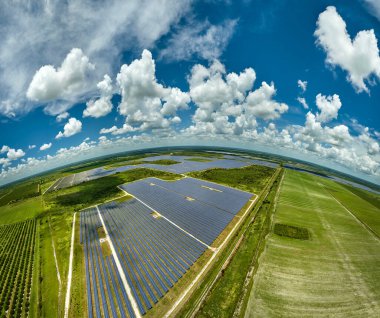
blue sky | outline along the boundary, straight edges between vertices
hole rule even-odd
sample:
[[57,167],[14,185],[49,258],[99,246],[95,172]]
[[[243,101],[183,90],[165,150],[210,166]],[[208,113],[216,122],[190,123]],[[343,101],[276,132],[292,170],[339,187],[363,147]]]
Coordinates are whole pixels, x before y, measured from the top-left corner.
[[234,146],[273,152],[319,163],[380,184],[380,108],[380,61],[378,40],[380,36],[380,3],[375,0],[341,1],[165,1],[112,1],[89,4],[85,1],[72,0],[64,3],[37,1],[32,5],[12,5],[4,3],[0,18],[0,34],[2,41],[0,48],[0,185],[54,167],[99,155],[151,146],[196,144]]

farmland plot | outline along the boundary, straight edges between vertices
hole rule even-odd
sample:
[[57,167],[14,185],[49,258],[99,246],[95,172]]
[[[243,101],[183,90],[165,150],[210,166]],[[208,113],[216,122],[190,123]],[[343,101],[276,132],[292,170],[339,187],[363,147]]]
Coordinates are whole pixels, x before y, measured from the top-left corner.
[[[379,278],[380,260],[380,240],[339,202],[331,194],[327,187],[329,181],[323,181],[318,177],[287,170],[281,192],[275,218],[275,223],[285,224],[296,228],[307,229],[309,233],[308,239],[279,235],[272,232],[269,236],[266,248],[260,259],[259,266],[254,282],[245,316],[251,317],[378,317],[380,310],[380,282]],[[339,195],[342,200],[362,200],[354,195],[350,197]],[[350,206],[356,206],[351,201]],[[379,210],[376,217],[380,217]],[[334,183],[330,180],[332,188]]]
[[30,304],[30,293],[33,269],[33,261],[36,227],[36,220],[31,220],[4,226],[0,226],[0,317],[27,317]]

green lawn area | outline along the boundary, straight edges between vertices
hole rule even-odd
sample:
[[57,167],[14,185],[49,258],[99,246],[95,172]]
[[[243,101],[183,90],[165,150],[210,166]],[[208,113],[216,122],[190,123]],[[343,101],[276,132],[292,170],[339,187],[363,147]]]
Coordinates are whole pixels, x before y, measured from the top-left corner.
[[[380,238],[380,209],[374,205],[376,199],[380,198],[380,196],[368,196],[371,194],[369,192],[363,193],[356,191],[349,191],[348,188],[338,183],[333,183],[328,180],[321,180],[320,183],[324,185],[329,194],[337,200],[352,213],[362,222],[372,229]],[[360,193],[361,195],[360,197],[355,193]],[[367,198],[370,201],[366,201]],[[356,189],[362,191],[364,190]]]
[[252,165],[250,166],[241,168],[227,169],[218,168],[197,172],[192,172],[188,174],[189,176],[214,182],[226,185],[240,189],[249,192],[258,193],[264,188],[268,181],[275,171],[275,169],[263,166]]
[[[289,237],[276,235],[273,232],[269,235],[265,250],[260,258],[259,268],[255,276],[245,317],[377,317],[380,310],[380,282],[378,278],[380,259],[380,241],[336,201],[331,193],[345,204],[355,208],[362,218],[366,215],[368,207],[361,198],[347,195],[346,190],[332,181],[303,173],[287,170],[275,215],[274,222],[307,229],[311,234],[310,240],[301,240]],[[370,222],[377,223],[380,214],[368,213]]]
[[26,219],[32,218],[42,213],[43,211],[43,205],[41,197],[35,197],[15,203],[6,205],[0,207],[0,224],[6,224],[18,222],[22,221]]
[[360,197],[364,200],[373,205],[377,208],[380,209],[380,194],[376,194],[365,190],[353,187],[353,186],[341,184],[341,186],[345,188],[354,194]]

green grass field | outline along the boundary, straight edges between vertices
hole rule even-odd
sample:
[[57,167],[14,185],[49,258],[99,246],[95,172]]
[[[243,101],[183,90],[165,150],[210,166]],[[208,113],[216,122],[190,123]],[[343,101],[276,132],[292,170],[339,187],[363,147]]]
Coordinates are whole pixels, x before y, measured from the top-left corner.
[[256,165],[252,165],[247,167],[230,169],[225,169],[219,168],[196,172],[192,172],[187,175],[194,177],[226,185],[240,189],[246,191],[254,193],[259,193],[264,187],[267,183],[269,179],[274,173],[275,169]]
[[17,222],[21,221],[35,217],[39,215],[43,212],[43,203],[40,197],[36,197],[18,202],[17,203],[9,204],[0,207],[0,224],[8,224]]
[[371,225],[376,225],[380,216],[380,211],[366,214],[368,207],[363,199],[351,194],[347,190],[331,181],[287,169],[275,215],[275,222],[305,228],[312,234],[310,240],[301,240],[277,235],[272,232],[269,236],[265,250],[260,258],[258,271],[255,276],[246,312],[244,317],[378,317],[380,310],[380,282],[379,278],[380,250],[380,240],[372,233],[334,198],[331,193],[346,205],[355,208],[358,215]]

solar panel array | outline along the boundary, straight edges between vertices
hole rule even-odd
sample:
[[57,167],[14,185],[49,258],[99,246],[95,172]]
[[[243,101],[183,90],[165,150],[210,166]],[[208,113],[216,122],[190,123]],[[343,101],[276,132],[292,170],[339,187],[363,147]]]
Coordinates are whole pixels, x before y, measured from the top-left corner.
[[120,276],[113,256],[107,256],[103,255],[97,230],[101,225],[99,217],[96,209],[91,209],[86,212],[80,214],[80,240],[84,247],[86,278],[87,301],[88,307],[88,317],[121,317],[135,317],[133,310]]
[[[185,233],[169,222],[162,218],[154,218],[151,210],[135,199],[119,204],[112,203],[103,205],[99,207],[106,227],[115,248],[124,273],[140,312],[143,315],[180,279],[205,250],[206,246]],[[104,262],[104,258],[99,247],[99,238],[97,234],[97,228],[101,226],[97,211],[92,209],[81,214],[81,240],[84,244],[86,261],[86,275],[89,317],[92,317],[93,309],[97,316],[103,310],[104,316],[117,317],[113,312],[120,308],[125,312],[121,317],[134,316],[128,299],[119,276],[113,278],[102,271]],[[105,258],[105,263],[113,269],[113,274],[118,274],[112,256]],[[113,290],[117,290],[119,295],[117,304],[111,300]],[[101,260],[99,263],[98,256]]]
[[224,186],[214,183],[189,177],[188,177],[174,181],[166,181],[156,178],[147,178],[141,181],[151,184],[154,184],[170,191],[178,193],[185,197],[189,197],[208,205],[214,206],[229,213],[236,214],[252,196],[252,194],[247,192]]
[[249,199],[252,194],[212,183],[191,178],[187,178],[177,181],[164,181],[154,178],[148,178],[120,186],[126,191],[141,200],[154,210],[158,212],[206,244],[211,245],[212,243]]
[[106,176],[111,175],[115,173],[115,171],[111,170],[106,170],[103,168],[97,168],[93,169],[74,174],[58,179],[48,190],[47,192],[55,191],[64,188],[76,185],[85,182],[97,179]]

